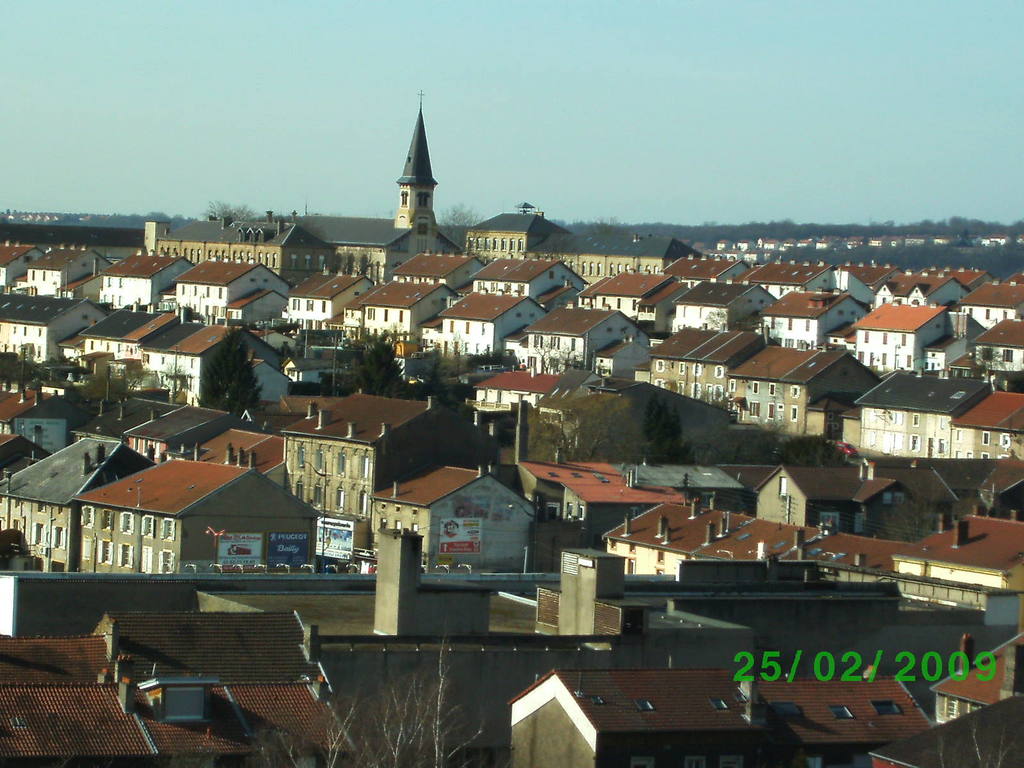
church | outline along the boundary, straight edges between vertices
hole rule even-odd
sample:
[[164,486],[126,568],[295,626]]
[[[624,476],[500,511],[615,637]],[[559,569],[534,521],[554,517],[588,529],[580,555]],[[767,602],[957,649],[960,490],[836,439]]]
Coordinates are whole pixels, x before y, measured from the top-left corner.
[[192,222],[172,231],[165,222],[146,222],[146,248],[161,255],[185,257],[194,263],[211,260],[262,264],[294,284],[317,272],[363,275],[378,283],[389,281],[396,267],[419,253],[460,253],[462,248],[439,230],[434,213],[434,193],[437,183],[433,175],[421,105],[401,176],[398,180],[398,207],[394,219],[290,214],[286,217],[275,216],[271,210],[261,220],[241,221],[214,218]]

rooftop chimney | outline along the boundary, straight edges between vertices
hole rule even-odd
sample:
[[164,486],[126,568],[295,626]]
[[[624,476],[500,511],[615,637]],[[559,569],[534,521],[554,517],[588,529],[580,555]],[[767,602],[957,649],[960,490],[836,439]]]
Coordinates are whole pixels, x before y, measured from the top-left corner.
[[255,450],[250,450],[247,455],[248,465],[249,468],[255,468],[256,464]]
[[355,422],[348,422],[347,437],[350,438],[354,438],[356,430],[356,426]]
[[967,670],[962,666],[965,659],[961,658],[961,665],[959,671],[961,676],[965,679],[970,666],[974,660],[974,637],[969,633],[964,633],[961,638],[959,650],[963,653],[966,660]]
[[125,404],[123,400],[119,402],[118,411],[118,419],[123,420],[125,416]]
[[96,461],[97,465],[102,464],[105,459],[105,454],[106,446],[102,443],[98,443],[96,449]]
[[387,437],[390,431],[390,425],[386,423],[382,422],[381,424],[379,436],[381,438]]
[[868,461],[866,469],[866,480],[873,480],[875,477],[875,461]]
[[716,534],[716,525],[712,522],[708,522],[706,526],[706,536],[705,543],[706,545],[710,544],[714,541]]
[[245,448],[240,446],[237,453],[236,464],[240,467],[244,465],[245,459]]
[[397,499],[399,495],[400,489],[400,485],[398,480],[393,480],[392,489],[392,496]]
[[956,525],[956,542],[954,546],[958,548],[967,544],[969,537],[969,521],[965,519],[963,520],[959,520]]
[[316,407],[316,402],[310,401],[307,405],[307,418],[312,418],[316,412],[317,408]]
[[328,421],[328,412],[324,410],[319,410],[317,413],[317,423],[316,430],[322,430]]
[[632,519],[628,512],[624,515],[623,530],[623,535],[628,536],[632,534]]
[[87,450],[83,455],[83,475],[89,475],[93,470],[91,456]]
[[854,565],[857,567],[866,567],[866,553],[856,553],[854,557]]
[[230,464],[234,463],[235,459],[234,449],[233,445],[230,441],[226,447],[225,451],[225,455],[224,464]]
[[118,698],[122,711],[127,714],[135,712],[135,703],[136,685],[134,681],[132,657],[125,654],[120,654],[115,661],[114,672],[118,687]]
[[669,519],[663,515],[659,517],[658,530],[658,537],[663,541],[661,542],[667,544],[669,540]]

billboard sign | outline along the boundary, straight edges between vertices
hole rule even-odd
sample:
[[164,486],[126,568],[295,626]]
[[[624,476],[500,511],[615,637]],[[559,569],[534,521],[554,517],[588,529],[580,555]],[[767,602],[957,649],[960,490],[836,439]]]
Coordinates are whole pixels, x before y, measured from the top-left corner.
[[481,518],[458,517],[439,520],[438,550],[439,554],[481,554]]
[[299,568],[309,562],[309,532],[272,532],[268,534],[267,561],[268,567],[286,565],[292,568]]
[[316,551],[320,556],[342,560],[351,560],[353,552],[353,540],[354,522],[330,518],[324,518],[317,521],[317,538]]
[[244,533],[226,532],[219,537],[218,552],[218,562],[222,565],[255,565],[263,563],[263,553],[264,533]]

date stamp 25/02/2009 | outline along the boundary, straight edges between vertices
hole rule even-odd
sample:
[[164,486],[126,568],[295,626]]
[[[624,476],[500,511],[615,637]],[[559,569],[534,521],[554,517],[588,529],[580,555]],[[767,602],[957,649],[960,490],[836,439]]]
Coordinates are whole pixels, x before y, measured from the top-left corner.
[[[792,682],[797,679],[801,664],[806,658],[810,663],[811,676],[818,681],[838,680],[847,682],[874,681],[886,654],[881,650],[877,651],[866,666],[863,655],[856,651],[847,651],[839,655],[824,650],[812,656],[798,649],[790,660],[783,661],[781,651],[764,651],[757,654],[743,650],[734,656],[734,662],[739,665],[732,679],[738,682],[775,682],[781,680]],[[949,677],[955,680],[966,680],[970,675],[981,681],[991,681],[996,675],[996,657],[991,651],[980,652],[971,660],[963,651],[954,652],[945,657],[933,650],[919,654],[902,650],[894,655],[893,660],[897,668],[894,679],[900,682],[913,682],[920,680],[935,682]]]

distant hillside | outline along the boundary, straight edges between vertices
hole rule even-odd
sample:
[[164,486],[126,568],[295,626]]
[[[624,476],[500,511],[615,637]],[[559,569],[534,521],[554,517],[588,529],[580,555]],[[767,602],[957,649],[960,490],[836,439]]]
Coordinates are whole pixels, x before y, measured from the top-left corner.
[[108,214],[18,211],[8,209],[0,215],[0,219],[13,223],[58,225],[56,226],[84,226],[130,228],[143,228],[146,220],[158,220],[171,222],[172,229],[183,225],[195,219],[178,214],[172,215],[156,211],[145,214]]

